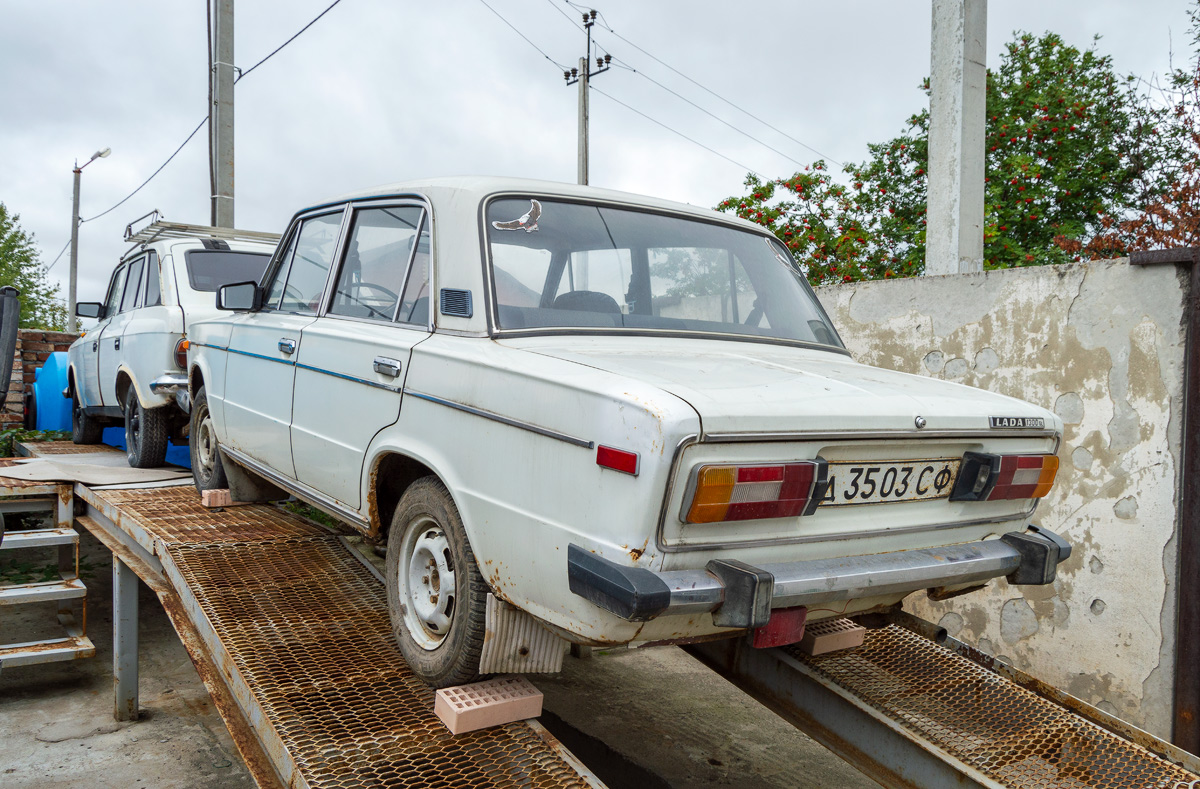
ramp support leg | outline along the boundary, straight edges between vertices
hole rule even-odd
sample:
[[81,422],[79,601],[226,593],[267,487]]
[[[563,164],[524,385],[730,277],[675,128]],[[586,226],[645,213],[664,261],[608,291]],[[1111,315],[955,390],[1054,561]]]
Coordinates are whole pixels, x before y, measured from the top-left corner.
[[117,721],[137,720],[138,716],[139,701],[138,694],[138,578],[132,570],[114,555],[113,560],[113,630],[114,716]]

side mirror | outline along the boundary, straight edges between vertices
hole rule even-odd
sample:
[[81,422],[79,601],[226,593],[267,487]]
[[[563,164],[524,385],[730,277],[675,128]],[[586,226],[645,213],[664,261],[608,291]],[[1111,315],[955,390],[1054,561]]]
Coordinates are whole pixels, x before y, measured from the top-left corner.
[[252,311],[261,309],[262,291],[258,284],[252,281],[247,282],[235,283],[222,286],[217,290],[216,303],[217,310]]
[[76,304],[75,313],[77,317],[99,319],[104,317],[105,309],[105,305],[98,302],[81,302]]

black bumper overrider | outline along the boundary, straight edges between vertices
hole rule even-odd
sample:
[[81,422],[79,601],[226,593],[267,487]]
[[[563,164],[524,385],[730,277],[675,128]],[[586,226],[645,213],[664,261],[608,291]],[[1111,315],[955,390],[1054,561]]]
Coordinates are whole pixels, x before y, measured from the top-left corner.
[[1001,576],[1018,585],[1050,584],[1055,578],[1057,565],[1071,555],[1071,545],[1054,532],[1032,525],[1024,532],[1010,532],[995,540],[863,556],[752,566],[737,560],[713,560],[702,570],[655,571],[620,565],[573,544],[567,547],[569,590],[627,621],[646,621],[659,616],[711,612],[717,626],[745,628],[765,626],[772,609],[796,607],[916,591],[923,589],[981,584]]

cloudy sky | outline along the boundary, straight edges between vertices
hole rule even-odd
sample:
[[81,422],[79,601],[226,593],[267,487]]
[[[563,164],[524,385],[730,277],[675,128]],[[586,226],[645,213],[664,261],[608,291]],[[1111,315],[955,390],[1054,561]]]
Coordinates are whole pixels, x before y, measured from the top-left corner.
[[[236,226],[280,232],[296,209],[354,189],[423,176],[479,173],[575,181],[577,88],[565,86],[558,64],[574,65],[586,46],[577,11],[563,0],[343,0],[311,29],[236,86]],[[592,102],[591,183],[708,206],[738,191],[748,169],[770,176],[786,175],[821,156],[836,162],[862,161],[867,143],[887,139],[926,101],[917,86],[929,71],[930,7],[928,0],[814,2],[596,0],[609,30],[595,28],[595,40],[623,65],[595,78]],[[205,116],[207,98],[205,4],[178,0],[4,0],[0,44],[0,198],[35,237],[48,264],[69,240],[72,164],[109,145],[114,153],[84,169],[81,213],[86,219],[109,209],[149,176]],[[994,66],[1015,29],[1059,32],[1069,43],[1086,47],[1097,33],[1119,72],[1151,77],[1188,58],[1187,3],[1177,0],[991,0],[988,23],[988,63]],[[147,187],[111,213],[83,225],[80,232],[80,300],[98,299],[119,254],[124,225],[155,207],[172,220],[206,224],[209,218],[207,136],[203,129]],[[327,7],[331,0],[236,0],[236,64],[246,70]],[[66,254],[50,273],[66,289]],[[778,132],[731,107],[714,93],[771,125]],[[524,41],[497,13],[534,43]]]

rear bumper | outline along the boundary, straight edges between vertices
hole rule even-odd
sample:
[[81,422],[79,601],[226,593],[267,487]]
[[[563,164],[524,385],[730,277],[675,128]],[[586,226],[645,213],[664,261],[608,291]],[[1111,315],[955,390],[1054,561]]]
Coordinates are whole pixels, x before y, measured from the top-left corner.
[[998,539],[932,548],[863,556],[751,566],[737,560],[712,560],[705,569],[657,572],[617,564],[572,544],[568,548],[568,575],[571,592],[628,621],[644,621],[665,615],[712,612],[714,624],[726,627],[761,627],[768,622],[772,610],[899,594],[938,587],[966,587],[1006,576],[1014,584],[1048,584],[1054,580],[1057,564],[1069,557],[1072,547],[1057,534],[1031,525],[1026,532],[1011,532]]
[[170,394],[182,389],[186,391],[189,383],[187,376],[183,374],[164,374],[153,380],[149,383],[149,388],[152,393],[159,394]]

